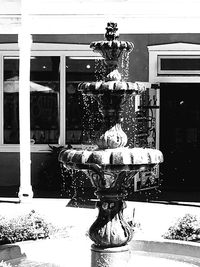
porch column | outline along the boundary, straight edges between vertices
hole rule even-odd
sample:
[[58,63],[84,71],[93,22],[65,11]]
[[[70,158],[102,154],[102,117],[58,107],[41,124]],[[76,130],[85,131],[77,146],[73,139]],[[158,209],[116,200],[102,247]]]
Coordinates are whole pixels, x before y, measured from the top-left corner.
[[[29,35],[28,28],[28,23],[26,11],[22,9],[22,19],[21,30],[18,35],[19,53],[19,122],[20,144],[20,186],[18,195],[20,202],[26,202],[32,200],[33,194],[31,183],[31,160],[30,137],[30,61],[31,51],[32,37],[30,33]],[[26,1],[22,1],[23,4]]]

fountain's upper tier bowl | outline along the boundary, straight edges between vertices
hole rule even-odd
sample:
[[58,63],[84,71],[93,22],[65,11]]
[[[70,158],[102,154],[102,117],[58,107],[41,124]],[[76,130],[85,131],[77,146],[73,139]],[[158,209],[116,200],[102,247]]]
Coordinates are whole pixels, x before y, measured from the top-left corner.
[[80,149],[82,150],[72,149],[63,149],[59,155],[59,159],[64,165],[71,164],[96,164],[101,166],[110,165],[108,166],[115,165],[113,166],[120,165],[146,165],[157,164],[163,162],[163,155],[161,151],[155,149],[145,148],[132,148],[124,147],[122,148],[108,149],[100,150],[96,149],[92,150],[86,150]]
[[116,81],[107,81],[87,82],[83,82],[79,84],[78,89],[84,93],[89,94],[98,94],[106,92],[110,92],[122,94],[134,94],[140,93],[146,90],[146,88],[144,84],[140,82],[134,82],[136,83],[121,81]]
[[[116,53],[116,51],[120,51],[119,52],[125,50],[123,51],[131,52],[133,50],[134,46],[132,42],[126,41],[121,41],[114,39],[116,40],[107,41],[109,40],[99,41],[95,41],[90,44],[90,47],[95,51],[97,51],[103,54],[103,56],[106,56],[104,52],[105,51],[109,51],[109,50],[113,52],[112,55],[117,56],[118,56],[118,53]],[[110,56],[109,53],[108,56]],[[110,57],[109,59],[111,59]]]

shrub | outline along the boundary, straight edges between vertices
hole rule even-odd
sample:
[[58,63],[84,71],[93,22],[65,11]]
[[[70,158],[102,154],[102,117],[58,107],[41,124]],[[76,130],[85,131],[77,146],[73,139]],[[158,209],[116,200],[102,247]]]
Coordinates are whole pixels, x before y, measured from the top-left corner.
[[190,241],[196,241],[200,239],[200,222],[195,215],[187,214],[183,217],[178,219],[176,223],[168,229],[168,230],[163,236],[164,238],[169,239],[179,240]]
[[12,267],[10,263],[7,263],[3,261],[0,262],[0,267]]
[[35,240],[40,239],[49,238],[53,231],[54,231],[54,227],[50,224],[46,222],[45,221],[40,215],[33,210],[31,212],[27,214],[22,216],[22,215],[15,218],[7,219],[3,217],[0,217],[0,244],[5,244],[12,243],[29,240]]

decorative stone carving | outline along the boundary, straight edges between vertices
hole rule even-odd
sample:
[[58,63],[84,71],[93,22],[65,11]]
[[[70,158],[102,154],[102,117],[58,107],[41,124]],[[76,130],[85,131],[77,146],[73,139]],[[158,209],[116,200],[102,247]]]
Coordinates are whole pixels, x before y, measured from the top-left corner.
[[99,247],[117,247],[122,246],[126,244],[131,240],[132,236],[132,229],[124,219],[123,216],[123,209],[127,207],[125,203],[122,199],[117,200],[117,194],[114,200],[114,196],[110,199],[105,197],[101,198],[99,195],[100,200],[97,204],[98,210],[99,208],[99,213],[97,218],[90,228],[89,235],[92,241],[94,241],[95,245]]

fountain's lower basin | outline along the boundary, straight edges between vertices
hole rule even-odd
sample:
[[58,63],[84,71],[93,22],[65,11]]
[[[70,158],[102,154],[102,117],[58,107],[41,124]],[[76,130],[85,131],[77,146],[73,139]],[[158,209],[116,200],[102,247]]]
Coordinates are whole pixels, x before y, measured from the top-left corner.
[[[45,250],[46,241],[40,242],[28,242],[24,245],[27,242],[22,242],[23,252],[28,256],[21,258],[16,258],[6,262],[11,264],[11,266],[20,267],[30,266],[33,267],[64,267],[68,266],[79,267],[81,266],[86,267],[95,267],[98,265],[91,265],[91,253],[89,248],[90,244],[76,241],[75,243],[65,240],[64,243],[62,239],[60,242],[60,246],[58,246],[59,242],[57,239],[55,242],[51,242],[51,246],[47,245]],[[186,242],[168,242],[140,241],[135,240],[130,243],[131,255],[127,267],[139,267],[143,266],[156,267],[166,267],[170,266],[177,267],[191,267],[200,266],[200,244],[193,244]],[[121,267],[120,262],[119,265],[115,265],[115,267]],[[102,267],[106,267],[108,265],[102,265]],[[143,249],[140,249],[142,245]]]
[[[136,252],[135,251],[134,255],[128,265],[128,267],[142,267],[140,266],[158,267],[162,266],[163,267],[169,267],[170,265],[174,267],[191,267],[200,266],[200,261],[198,260],[182,256],[183,257],[179,257],[172,255],[163,255],[158,253],[156,254],[154,253]],[[10,261],[7,262],[13,265],[11,266],[19,267],[23,267],[27,266],[32,267],[59,267],[69,266],[70,264],[74,267],[82,266],[84,265],[74,265],[74,262],[72,263],[66,261],[66,263],[61,264],[45,262],[31,261],[27,259],[18,259]],[[90,266],[89,264],[88,267]]]
[[[123,211],[126,207],[126,204],[124,200],[127,193],[133,187],[136,182],[135,176],[138,172],[142,172],[148,169],[151,175],[148,179],[138,178],[142,185],[147,183],[154,184],[157,176],[153,173],[153,169],[155,166],[163,161],[163,155],[159,150],[147,148],[135,148],[121,147],[113,149],[99,149],[89,150],[63,149],[59,155],[59,160],[65,168],[70,170],[74,169],[83,171],[87,175],[95,189],[95,193],[99,200],[97,204],[99,211],[98,216],[90,228],[89,232],[89,236],[96,246],[102,249],[107,248],[111,248],[122,247],[128,243],[129,243],[133,236],[133,232],[130,226],[124,218]],[[108,264],[110,267],[115,265]],[[94,260],[97,262],[98,258]]]

